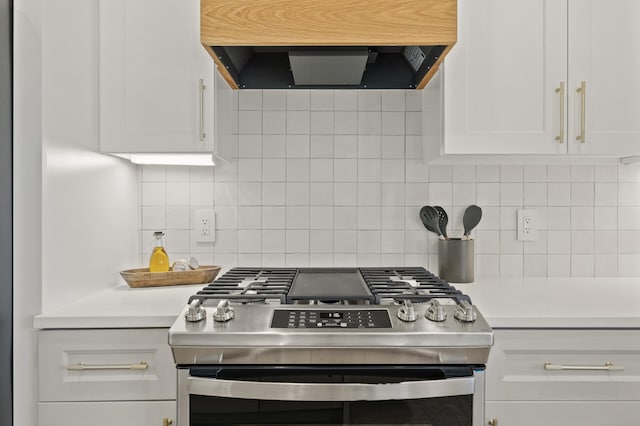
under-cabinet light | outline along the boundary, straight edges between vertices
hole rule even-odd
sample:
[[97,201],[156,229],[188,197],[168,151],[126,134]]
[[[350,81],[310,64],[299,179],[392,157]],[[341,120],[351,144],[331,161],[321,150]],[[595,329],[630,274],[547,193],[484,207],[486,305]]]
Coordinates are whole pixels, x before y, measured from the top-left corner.
[[620,161],[623,164],[635,164],[640,163],[640,155],[635,155],[637,156],[630,156],[621,158]]
[[153,154],[114,154],[120,157],[130,160],[133,164],[148,165],[174,165],[197,166],[215,166],[215,162],[212,154],[195,154],[173,153],[155,153]]

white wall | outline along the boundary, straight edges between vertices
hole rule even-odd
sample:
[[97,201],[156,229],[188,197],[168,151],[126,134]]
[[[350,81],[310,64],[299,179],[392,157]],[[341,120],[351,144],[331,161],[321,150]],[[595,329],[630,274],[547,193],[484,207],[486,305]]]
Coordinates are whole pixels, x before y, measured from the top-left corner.
[[[138,216],[137,211],[138,177],[136,168],[129,163],[97,153],[97,38],[97,2],[93,0],[15,0],[14,6],[14,343],[14,424],[27,426],[38,425],[37,407],[38,393],[37,332],[32,328],[33,316],[117,283],[118,270],[135,262],[139,249],[137,245]],[[73,19],[69,19],[69,11],[73,11]]]
[[[42,68],[42,141],[44,147],[43,184],[43,234],[42,249],[43,271],[43,311],[45,312],[119,282],[118,271],[129,268],[138,257],[137,239],[138,219],[137,212],[138,180],[136,168],[126,161],[98,153],[98,76],[97,1],[77,0],[47,0],[44,9]],[[73,11],[74,19],[69,19],[69,11]]]
[[[168,252],[173,259],[195,255],[203,262],[223,265],[280,266],[422,265],[437,273],[437,247],[435,235],[427,232],[417,216],[421,205],[442,205],[450,213],[449,234],[458,237],[462,232],[462,214],[467,205],[478,204],[483,208],[483,220],[475,232],[477,276],[553,276],[640,276],[640,166],[594,165],[485,165],[427,166],[422,162],[421,91],[264,91],[239,92],[239,141],[237,161],[210,169],[170,167],[144,167],[141,176],[141,265],[148,260],[147,242],[152,231],[166,229]],[[215,207],[217,214],[217,241],[214,245],[196,244],[189,228],[196,208]],[[538,210],[539,240],[534,242],[516,241],[516,209],[524,207]]]

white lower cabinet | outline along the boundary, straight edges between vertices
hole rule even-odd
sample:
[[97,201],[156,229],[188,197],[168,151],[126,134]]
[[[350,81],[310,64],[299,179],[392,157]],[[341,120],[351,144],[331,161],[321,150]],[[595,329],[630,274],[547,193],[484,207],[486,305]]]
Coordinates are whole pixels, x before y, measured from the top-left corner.
[[595,426],[637,426],[640,422],[640,330],[606,330],[516,329],[510,330],[495,330],[495,344],[491,351],[486,374],[486,424],[497,426],[509,425],[526,426],[530,425]]
[[56,403],[39,403],[39,410],[40,424],[50,426],[88,426],[162,426],[175,425],[176,401],[145,401],[143,402],[78,402]]
[[43,330],[39,331],[39,424],[43,426],[100,425],[160,426],[174,423],[176,409],[176,371],[168,341],[168,330],[164,328],[153,329]]
[[[510,402],[487,401],[485,409],[485,413],[487,420],[485,424],[493,426],[570,426],[574,425],[587,426],[591,425],[598,426],[638,426],[640,417],[640,404],[631,402],[572,402],[530,401]],[[493,420],[493,424],[488,422]]]

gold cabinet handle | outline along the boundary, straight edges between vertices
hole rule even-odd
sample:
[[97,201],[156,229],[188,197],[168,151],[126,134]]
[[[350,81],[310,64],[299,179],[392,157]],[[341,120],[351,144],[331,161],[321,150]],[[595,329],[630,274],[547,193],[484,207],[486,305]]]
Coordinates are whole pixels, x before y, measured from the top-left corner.
[[625,367],[621,366],[614,366],[611,362],[607,361],[604,365],[556,365],[549,362],[544,362],[544,370],[577,370],[600,371],[623,371]]
[[173,424],[173,423],[172,419],[164,418],[163,418],[162,422],[162,426],[169,426]]
[[488,425],[493,426],[498,426],[498,419],[494,418],[488,421]]
[[585,143],[585,121],[586,111],[585,113],[586,107],[586,82],[582,80],[580,87],[576,89],[576,92],[580,94],[581,101],[580,122],[580,135],[576,136],[576,140],[580,141],[581,143]]
[[206,89],[206,85],[204,83],[204,79],[200,79],[199,82],[199,137],[200,141],[204,141],[206,138],[206,134],[204,130],[204,93]]
[[66,366],[66,369],[72,371],[102,370],[148,370],[148,365],[144,360],[138,364],[124,365],[87,365],[82,362],[74,365],[70,365]]
[[559,87],[555,89],[555,93],[559,93],[560,97],[560,124],[559,135],[555,137],[555,140],[562,144],[565,138],[565,113],[564,115],[565,107],[565,82],[561,81]]

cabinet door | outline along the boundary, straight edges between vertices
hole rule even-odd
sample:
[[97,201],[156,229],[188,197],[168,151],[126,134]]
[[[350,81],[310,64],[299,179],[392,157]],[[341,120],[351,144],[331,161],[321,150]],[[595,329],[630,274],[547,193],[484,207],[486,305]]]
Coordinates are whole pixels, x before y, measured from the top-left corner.
[[163,419],[170,420],[175,426],[176,405],[175,401],[147,401],[143,402],[93,402],[39,403],[39,425],[44,426],[115,426],[163,426],[171,423]]
[[527,402],[520,401],[516,402],[503,402],[487,401],[485,411],[486,424],[493,419],[496,426],[530,426],[551,425],[574,426],[637,426],[640,415],[640,403],[636,402]]
[[212,152],[214,135],[213,127],[214,63],[199,41],[199,0],[99,0],[99,85],[100,107],[100,148],[102,152],[119,153],[148,152]]
[[567,60],[566,45],[566,2],[554,0],[459,0],[458,5],[458,41],[445,60],[445,119],[444,154],[550,154],[567,152],[566,144],[556,140],[565,112],[560,110],[560,95],[554,91],[562,81],[566,81]]
[[[612,155],[619,156],[640,154],[640,60],[640,32],[637,27],[640,14],[640,3],[636,0],[569,0],[569,86],[570,147],[571,153]],[[581,135],[581,123],[582,113],[581,94],[576,92],[582,81],[586,82],[584,113],[584,141],[577,141],[576,137]]]

